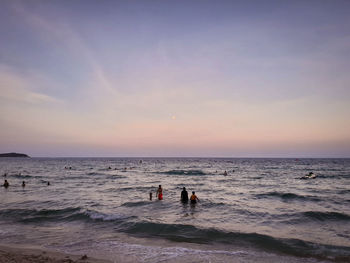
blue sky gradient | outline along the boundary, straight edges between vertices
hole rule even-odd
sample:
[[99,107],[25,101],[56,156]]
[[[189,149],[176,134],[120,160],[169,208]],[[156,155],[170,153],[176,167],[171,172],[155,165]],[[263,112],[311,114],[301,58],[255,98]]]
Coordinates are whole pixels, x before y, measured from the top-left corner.
[[15,1],[3,0],[0,6],[0,148],[2,152],[12,151],[25,152],[34,156],[204,156],[245,157],[350,157],[350,73],[350,1],[127,1]]

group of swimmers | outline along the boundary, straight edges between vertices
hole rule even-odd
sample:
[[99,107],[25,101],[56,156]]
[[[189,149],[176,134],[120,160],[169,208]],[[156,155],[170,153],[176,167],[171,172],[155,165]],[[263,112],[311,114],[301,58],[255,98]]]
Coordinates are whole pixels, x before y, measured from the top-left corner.
[[[199,202],[199,198],[196,196],[194,191],[192,191],[192,194],[190,198],[188,196],[188,192],[187,192],[185,187],[183,187],[183,189],[181,193],[181,197],[180,198],[181,202],[186,203],[190,200],[191,204],[193,204],[197,203],[198,200]],[[156,196],[158,200],[163,200],[163,190],[161,185],[160,184],[156,192]],[[153,196],[152,192],[149,193],[150,199],[151,201]]]
[[[189,199],[188,198],[188,192],[187,192],[185,187],[183,187],[183,189],[181,193],[181,197],[180,198],[181,202],[186,203],[187,203]],[[195,195],[195,191],[192,191],[192,196],[191,194],[190,200],[191,204],[193,204],[197,203],[198,200],[199,202],[199,198]]]
[[[3,187],[8,188],[10,186],[9,182],[5,179],[3,185]],[[23,180],[21,186],[24,188],[26,186],[26,182],[24,181]],[[49,180],[47,183],[48,187],[50,184]]]
[[[10,186],[9,182],[5,179],[3,186],[3,187],[8,188]],[[22,187],[24,188],[26,185],[25,181],[22,182]]]

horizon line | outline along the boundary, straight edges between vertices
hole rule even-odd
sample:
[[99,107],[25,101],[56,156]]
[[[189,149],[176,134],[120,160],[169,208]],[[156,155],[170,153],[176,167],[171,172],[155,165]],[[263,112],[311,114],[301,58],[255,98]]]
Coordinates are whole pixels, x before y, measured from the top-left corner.
[[245,156],[241,157],[215,156],[217,157],[209,156],[29,156],[29,158],[102,158],[118,158],[123,159],[121,158],[136,159],[182,159],[180,158],[187,159],[191,158],[202,159],[350,159],[350,157],[278,157],[274,156],[270,157],[251,157]]

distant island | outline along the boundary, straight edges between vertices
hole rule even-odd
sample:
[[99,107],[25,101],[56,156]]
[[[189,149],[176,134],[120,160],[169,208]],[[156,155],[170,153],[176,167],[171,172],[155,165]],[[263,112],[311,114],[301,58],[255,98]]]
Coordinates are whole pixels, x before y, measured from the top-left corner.
[[2,153],[1,155],[0,153],[0,157],[29,157],[28,155],[20,153]]

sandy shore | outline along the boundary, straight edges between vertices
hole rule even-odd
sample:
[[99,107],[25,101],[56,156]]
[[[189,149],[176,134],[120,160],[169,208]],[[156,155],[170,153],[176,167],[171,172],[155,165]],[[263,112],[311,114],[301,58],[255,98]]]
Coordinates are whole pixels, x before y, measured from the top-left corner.
[[49,251],[44,249],[32,248],[16,246],[6,246],[0,245],[0,263],[48,263],[46,262],[53,263],[111,263],[111,261],[102,260],[89,257],[89,255],[79,255],[81,256],[74,255],[70,255],[53,251]]

